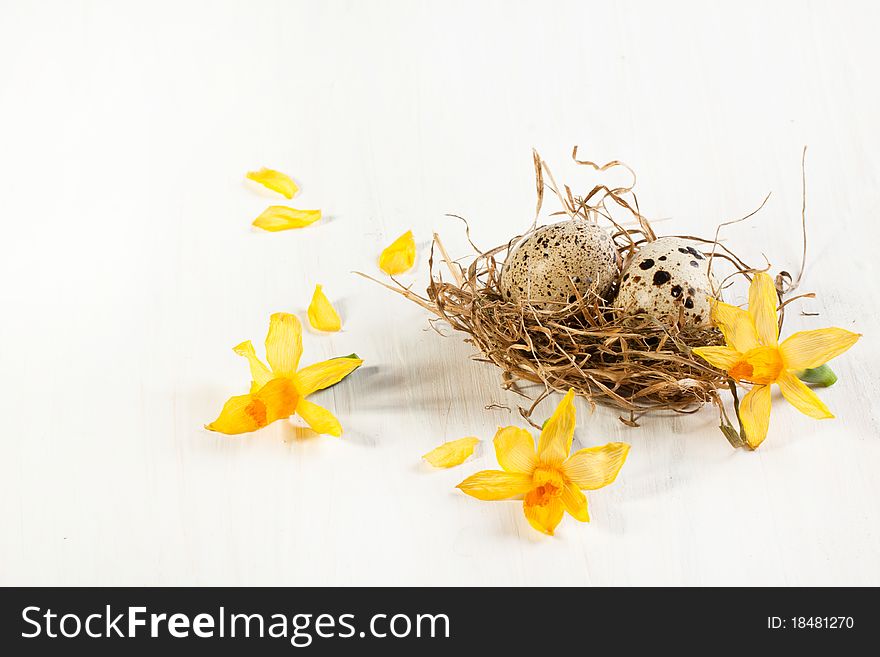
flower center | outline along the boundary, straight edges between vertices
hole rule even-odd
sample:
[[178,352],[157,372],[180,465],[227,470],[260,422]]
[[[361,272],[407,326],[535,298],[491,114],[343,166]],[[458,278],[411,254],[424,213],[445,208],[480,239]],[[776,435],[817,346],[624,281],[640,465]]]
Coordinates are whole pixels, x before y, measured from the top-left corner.
[[732,366],[729,372],[730,376],[738,381],[746,381],[758,384],[770,384],[777,380],[784,367],[781,355],[776,347],[763,346],[754,348],[743,354],[743,358]]
[[267,409],[265,404],[259,399],[253,399],[245,408],[245,412],[253,419],[257,426],[262,427],[267,424]]
[[535,470],[533,477],[534,488],[526,494],[526,503],[530,506],[544,506],[550,503],[553,499],[562,495],[565,482],[560,472],[554,468],[542,466]]

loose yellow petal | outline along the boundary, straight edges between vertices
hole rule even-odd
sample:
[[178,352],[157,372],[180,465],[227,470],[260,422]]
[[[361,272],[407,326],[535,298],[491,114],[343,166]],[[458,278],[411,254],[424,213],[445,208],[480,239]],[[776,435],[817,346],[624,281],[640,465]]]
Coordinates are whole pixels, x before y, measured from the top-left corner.
[[784,372],[777,381],[785,399],[801,412],[815,419],[827,419],[835,417],[815,393],[790,372]]
[[792,335],[779,346],[784,360],[786,368],[798,370],[816,368],[848,350],[861,336],[855,333],[839,328],[826,328],[799,332]]
[[586,498],[576,484],[569,482],[563,490],[561,498],[567,512],[576,519],[582,522],[589,522],[590,519],[588,511],[588,507]]
[[725,337],[727,345],[740,352],[745,352],[759,345],[758,336],[752,316],[745,310],[717,300],[711,300],[712,306],[712,318],[714,322]]
[[329,301],[323,291],[322,285],[317,284],[312,299],[307,312],[310,324],[314,328],[322,331],[333,332],[341,330],[341,320],[338,314]]
[[778,341],[778,327],[777,308],[778,298],[774,282],[766,272],[759,272],[754,274],[749,290],[749,313],[753,318],[758,337],[762,344],[766,346],[775,346]]
[[556,527],[562,519],[565,509],[565,505],[559,497],[552,498],[545,503],[541,504],[534,503],[530,500],[530,496],[526,495],[523,504],[525,516],[532,527],[548,535],[553,535]]
[[506,472],[532,474],[538,463],[534,439],[528,431],[514,426],[499,428],[493,440],[498,462]]
[[576,414],[574,403],[574,389],[569,390],[542,429],[538,443],[538,457],[542,463],[553,466],[560,466],[568,456],[571,449],[572,441],[575,428]]
[[445,443],[425,454],[421,457],[429,462],[432,466],[440,468],[447,468],[459,465],[472,455],[476,446],[480,441],[475,437],[466,437]]
[[270,318],[270,324],[265,343],[268,362],[275,376],[292,378],[296,372],[302,352],[302,327],[299,319],[294,315],[287,313],[274,313]]
[[755,385],[744,397],[740,403],[739,414],[747,442],[752,449],[756,449],[765,439],[768,430],[771,408],[771,390],[769,385]]
[[253,225],[264,230],[273,232],[306,227],[321,219],[321,210],[300,210],[284,206],[271,206],[253,221]]
[[309,426],[314,431],[319,434],[328,434],[336,437],[340,437],[343,431],[341,425],[336,417],[326,409],[314,403],[301,398],[296,407],[296,412]]
[[611,484],[615,479],[627,458],[630,448],[628,444],[620,442],[613,442],[602,446],[582,449],[577,451],[562,464],[562,472],[569,481],[584,490],[595,490]]
[[238,434],[251,432],[268,425],[277,420],[289,417],[296,409],[299,397],[291,380],[281,378],[270,381],[255,393],[233,397],[226,402],[217,420],[205,427],[210,430],[226,434]]
[[720,346],[711,346],[707,347],[697,347],[691,351],[705,360],[711,365],[723,371],[728,371],[741,359],[742,355],[737,350],[730,347]]
[[356,357],[340,357],[314,364],[299,370],[294,378],[298,389],[303,398],[319,390],[324,389],[339,382],[356,369],[362,365],[363,360]]
[[266,168],[259,169],[261,170],[247,173],[246,177],[266,187],[271,190],[275,191],[290,199],[300,190],[292,179],[284,173]]
[[512,498],[524,494],[529,491],[532,485],[532,480],[531,476],[524,474],[490,470],[479,472],[462,481],[457,487],[465,493],[480,500],[492,501]]
[[413,265],[415,260],[416,248],[412,231],[407,231],[386,248],[382,252],[379,259],[379,267],[386,273],[390,275],[394,275],[402,273],[410,269]]
[[233,351],[237,354],[244,357],[249,361],[252,383],[255,389],[259,389],[272,379],[272,374],[265,364],[260,361],[255,352],[252,342],[248,340],[234,347]]

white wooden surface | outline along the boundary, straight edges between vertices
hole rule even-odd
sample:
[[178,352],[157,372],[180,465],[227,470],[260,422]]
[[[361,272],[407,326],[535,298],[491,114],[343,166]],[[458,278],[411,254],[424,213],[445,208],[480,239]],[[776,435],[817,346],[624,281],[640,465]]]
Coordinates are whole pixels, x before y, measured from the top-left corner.
[[[555,584],[880,584],[880,440],[878,436],[878,156],[880,152],[877,3],[444,2],[4,2],[0,7],[0,291],[0,584]],[[531,146],[556,165],[557,177],[586,186],[595,181],[567,163],[574,143],[595,160],[621,158],[638,170],[641,206],[665,232],[711,233],[718,222],[746,214],[772,189],[772,200],[758,217],[727,234],[740,251],[793,271],[799,262],[800,149],[808,143],[810,257],[804,287],[820,295],[800,307],[820,317],[789,316],[788,329],[841,325],[866,335],[835,367],[841,383],[820,393],[839,418],[819,424],[780,402],[774,407],[770,438],[758,453],[733,452],[720,434],[711,408],[693,417],[647,419],[641,429],[626,428],[611,411],[579,405],[578,446],[625,439],[634,449],[616,485],[589,495],[593,521],[586,526],[567,519],[552,540],[529,529],[517,503],[481,503],[453,489],[466,474],[496,465],[488,443],[473,461],[450,471],[429,471],[418,456],[445,440],[473,434],[489,439],[497,425],[516,421],[515,414],[483,407],[518,402],[499,388],[496,370],[471,361],[460,336],[439,337],[421,310],[349,273],[357,269],[373,272],[380,247],[410,227],[421,245],[418,269],[404,279],[424,288],[428,236],[438,229],[457,256],[468,253],[453,212],[469,217],[477,244],[493,246],[529,224],[534,206]],[[362,371],[316,400],[329,406],[347,427],[344,439],[314,438],[281,422],[255,435],[228,438],[201,429],[247,382],[246,366],[229,348],[246,338],[262,343],[271,311],[303,311],[316,281],[340,304],[346,328],[335,336],[306,335],[306,362],[356,351],[367,361]],[[273,200],[244,186],[243,172],[266,164],[293,173],[303,185],[298,207],[322,207],[328,218],[307,230],[277,234],[253,232],[249,222]]]

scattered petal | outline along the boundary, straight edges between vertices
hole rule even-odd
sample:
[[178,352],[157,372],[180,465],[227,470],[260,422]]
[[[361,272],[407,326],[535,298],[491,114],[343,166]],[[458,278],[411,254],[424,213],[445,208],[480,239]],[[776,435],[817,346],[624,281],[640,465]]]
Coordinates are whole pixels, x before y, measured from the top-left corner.
[[324,293],[322,286],[317,284],[312,299],[307,312],[310,324],[314,328],[322,331],[333,332],[341,330],[341,321],[339,316]]
[[260,184],[271,190],[275,191],[290,199],[297,193],[299,189],[295,182],[288,176],[281,172],[265,168],[245,174],[247,178]]
[[321,219],[321,210],[300,210],[284,206],[271,206],[262,213],[258,218],[254,220],[253,225],[264,230],[273,232],[306,227]]
[[394,275],[402,273],[410,269],[414,265],[416,249],[412,231],[407,231],[386,248],[382,252],[379,259],[379,267],[386,273],[390,275]]
[[445,443],[425,454],[422,458],[435,467],[442,468],[447,468],[459,465],[472,455],[476,446],[480,441],[475,437],[466,437]]

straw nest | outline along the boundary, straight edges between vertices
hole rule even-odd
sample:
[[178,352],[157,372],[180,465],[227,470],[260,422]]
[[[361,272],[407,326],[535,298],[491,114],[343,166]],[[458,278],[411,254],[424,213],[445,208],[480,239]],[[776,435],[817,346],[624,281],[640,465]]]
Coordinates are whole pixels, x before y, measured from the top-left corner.
[[[692,413],[709,401],[719,408],[722,430],[733,445],[742,445],[741,433],[732,427],[718,393],[723,389],[732,391],[737,406],[736,389],[729,377],[692,353],[692,347],[724,344],[723,336],[715,327],[688,328],[683,321],[664,322],[644,314],[631,314],[613,306],[621,273],[607,298],[583,298],[572,283],[574,302],[549,308],[505,300],[498,289],[504,260],[511,247],[536,229],[546,188],[561,202],[562,210],[553,214],[607,226],[617,249],[620,273],[642,244],[659,238],[648,220],[641,214],[634,191],[635,175],[624,163],[616,161],[602,165],[578,159],[576,146],[572,156],[577,163],[600,172],[620,167],[632,174],[632,183],[619,188],[597,185],[580,197],[567,186],[557,186],[546,163],[534,153],[538,200],[535,221],[529,231],[485,252],[470,243],[476,252],[465,266],[450,257],[438,235],[434,234],[429,261],[430,283],[423,297],[395,280],[385,286],[415,302],[469,337],[465,338],[482,352],[475,358],[495,364],[501,371],[503,387],[523,393],[522,382],[538,384],[542,387],[530,407],[519,409],[529,422],[531,412],[549,392],[572,389],[589,401],[621,410],[620,421],[637,427],[639,417],[648,412]],[[722,260],[729,273],[714,292],[717,297],[732,278],[755,271],[717,239],[722,227],[748,218],[762,208],[769,195],[758,209],[745,217],[719,225],[713,238],[673,234],[700,244],[716,273]],[[776,278],[780,298],[794,287],[791,276],[784,271]]]

